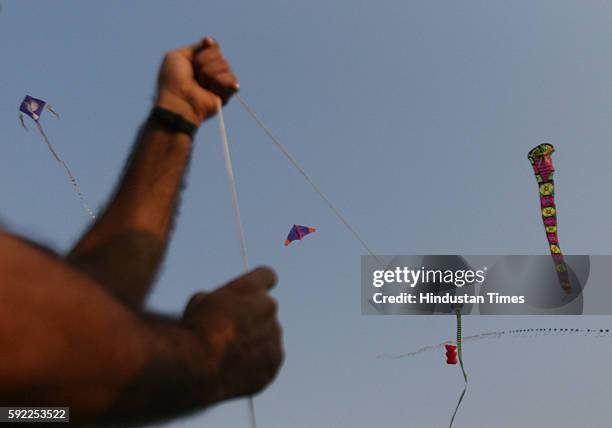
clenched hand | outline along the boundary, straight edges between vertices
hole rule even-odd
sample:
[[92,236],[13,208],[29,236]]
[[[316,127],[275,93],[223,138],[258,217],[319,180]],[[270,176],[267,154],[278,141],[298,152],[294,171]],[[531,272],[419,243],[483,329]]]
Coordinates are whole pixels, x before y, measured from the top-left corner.
[[170,110],[181,115],[185,119],[197,125],[217,112],[219,100],[225,104],[238,89],[239,85],[227,61],[223,56],[219,45],[214,39],[207,37],[194,45],[172,51],[166,54],[161,67],[158,80],[158,91],[156,105]]
[[268,268],[258,268],[238,278],[209,294],[201,293],[194,295],[188,304],[184,314],[183,321],[196,335],[215,363],[220,388],[219,393],[222,399],[250,395],[259,391],[273,380],[281,365],[283,359],[282,338],[281,328],[276,316],[277,304],[268,291],[276,284],[276,274]]

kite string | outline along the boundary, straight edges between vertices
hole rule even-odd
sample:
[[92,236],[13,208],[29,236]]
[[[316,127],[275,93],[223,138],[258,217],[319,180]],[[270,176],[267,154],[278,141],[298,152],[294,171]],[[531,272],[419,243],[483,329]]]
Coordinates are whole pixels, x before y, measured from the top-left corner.
[[[568,336],[572,336],[579,335],[583,337],[608,338],[612,337],[612,329],[608,328],[604,329],[554,328],[546,327],[548,328],[536,328],[522,329],[506,330],[486,332],[462,337],[462,343],[480,341],[486,339],[501,339],[502,337],[517,338],[524,338]],[[440,349],[446,344],[452,343],[452,339],[439,343],[426,346],[413,351],[396,355],[381,354],[376,358],[395,359],[399,359],[410,358],[433,350]]]
[[246,247],[246,241],[240,213],[234,173],[230,154],[227,134],[221,103],[219,100],[218,115],[218,120],[220,136],[223,148],[224,159],[227,176],[228,178],[236,224],[238,232],[240,244],[241,256],[244,270],[249,271],[249,265]]
[[456,313],[457,321],[457,337],[458,357],[464,378],[467,385],[467,376],[464,367],[462,356],[462,318],[461,309],[458,309]]
[[364,249],[380,263],[381,262],[364,240],[356,230],[346,219],[326,195],[322,191],[319,187],[310,177],[300,165],[295,158],[291,155],[287,149],[279,140],[270,129],[260,118],[251,106],[238,94],[235,94],[236,98],[247,112],[255,121],[258,125],[268,136],[282,153],[306,180],[314,190],[324,201],[336,216],[361,244]]
[[[314,190],[323,200],[337,217],[361,244],[364,249],[380,263],[381,262],[357,231],[351,225],[326,195],[322,191],[285,147],[259,117],[252,107],[237,93],[236,98],[247,112],[267,135],[282,153],[306,180]],[[232,195],[232,200],[239,234],[243,264],[246,270],[248,270],[248,263],[244,233],[241,220],[233,171],[227,138],[227,134],[223,116],[221,102],[219,101],[218,117],[219,123],[219,128],[223,145],[226,170],[230,184],[230,188]],[[252,397],[249,397],[249,404],[252,428],[256,428],[256,423],[254,405]]]
[[92,210],[86,202],[85,199],[77,182],[76,179],[67,165],[59,156],[51,144],[44,130],[38,121],[35,121],[37,128],[55,159],[59,163],[63,166],[65,170],[67,175],[71,182],[84,208],[88,214],[92,219],[96,218]]
[[459,398],[451,419],[449,424],[449,428],[451,428],[459,408],[467,391],[468,381],[467,375],[465,371],[463,362],[462,357],[462,321],[461,308],[456,309],[457,329],[457,339],[456,337],[457,345],[458,357],[463,376],[465,381],[463,390]]
[[[245,272],[249,270],[249,263],[246,248],[246,241],[239,208],[235,178],[232,165],[227,134],[222,109],[222,105],[220,100],[218,100],[218,119],[220,138],[222,143],[225,167],[228,179],[237,229],[239,237],[242,262]],[[249,396],[248,401],[250,421],[252,428],[257,428],[253,396]]]

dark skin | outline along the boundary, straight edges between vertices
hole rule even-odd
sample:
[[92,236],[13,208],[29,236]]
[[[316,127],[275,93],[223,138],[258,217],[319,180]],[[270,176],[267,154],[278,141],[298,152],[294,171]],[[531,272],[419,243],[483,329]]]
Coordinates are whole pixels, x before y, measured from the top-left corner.
[[[157,125],[147,123],[142,129],[123,177],[106,209],[65,258],[53,255],[33,243],[0,230],[0,402],[5,406],[71,406],[71,421],[84,424],[124,425],[145,423],[196,411],[223,400],[251,395],[260,391],[274,379],[282,363],[283,356],[281,330],[276,314],[276,301],[268,294],[277,281],[274,272],[267,268],[258,268],[209,293],[198,293],[190,299],[181,318],[175,319],[148,312],[142,306],[150,291],[168,244],[181,185],[193,143],[187,134],[171,132]],[[238,88],[236,79],[216,42],[207,37],[195,45],[167,53],[160,70],[156,105],[172,110],[197,125],[214,115]]]

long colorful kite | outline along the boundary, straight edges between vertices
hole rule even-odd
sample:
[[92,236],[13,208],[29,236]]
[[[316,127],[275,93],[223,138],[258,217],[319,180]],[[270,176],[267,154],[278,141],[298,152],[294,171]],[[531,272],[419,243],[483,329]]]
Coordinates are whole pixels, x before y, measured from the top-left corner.
[[528,154],[528,158],[533,167],[534,173],[539,186],[541,213],[551,254],[559,280],[562,289],[569,295],[572,291],[567,267],[559,245],[556,210],[554,194],[555,187],[554,186],[553,175],[555,170],[552,160],[552,154],[555,150],[551,144],[545,143],[539,145],[531,150]]
[[37,128],[55,159],[59,163],[63,166],[70,181],[83,205],[84,208],[91,218],[95,220],[95,216],[93,212],[86,202],[84,197],[76,180],[68,166],[60,157],[51,144],[40,123],[41,116],[45,108],[57,118],[59,118],[58,113],[47,103],[43,100],[26,95],[19,108],[20,112],[19,117],[22,126],[27,130],[25,123],[23,114],[29,116],[35,123]]

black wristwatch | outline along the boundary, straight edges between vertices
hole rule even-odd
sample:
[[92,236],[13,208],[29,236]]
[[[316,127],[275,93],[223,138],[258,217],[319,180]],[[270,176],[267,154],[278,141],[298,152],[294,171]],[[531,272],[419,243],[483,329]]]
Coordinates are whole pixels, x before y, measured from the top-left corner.
[[181,115],[166,109],[159,107],[154,107],[149,116],[148,121],[159,125],[170,131],[184,133],[188,135],[193,139],[198,127],[198,126],[184,119]]

